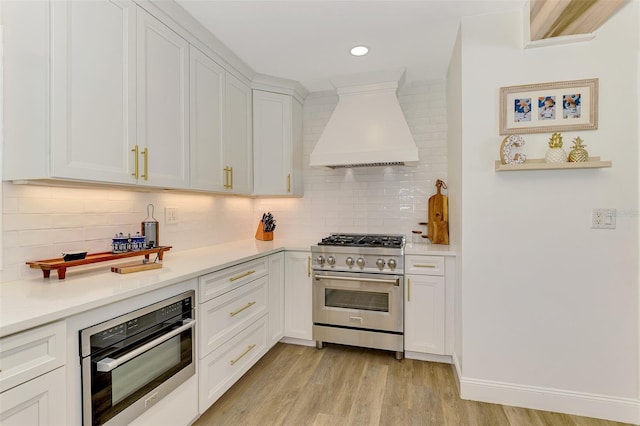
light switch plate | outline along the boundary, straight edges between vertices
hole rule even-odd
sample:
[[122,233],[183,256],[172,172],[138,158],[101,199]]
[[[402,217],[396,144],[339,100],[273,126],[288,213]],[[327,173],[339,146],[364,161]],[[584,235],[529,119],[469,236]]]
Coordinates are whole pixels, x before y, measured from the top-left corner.
[[593,208],[592,213],[592,224],[591,228],[596,229],[616,229],[616,209]]
[[165,223],[168,224],[177,224],[179,223],[179,219],[178,208],[165,208]]

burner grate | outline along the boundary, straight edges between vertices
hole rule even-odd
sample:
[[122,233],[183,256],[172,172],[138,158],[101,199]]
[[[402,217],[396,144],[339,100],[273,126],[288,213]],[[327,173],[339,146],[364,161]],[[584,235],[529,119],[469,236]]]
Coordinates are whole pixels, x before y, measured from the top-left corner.
[[404,236],[400,235],[388,235],[366,234],[333,234],[328,237],[323,238],[317,245],[332,246],[361,247],[374,247],[397,248],[402,248],[404,244]]

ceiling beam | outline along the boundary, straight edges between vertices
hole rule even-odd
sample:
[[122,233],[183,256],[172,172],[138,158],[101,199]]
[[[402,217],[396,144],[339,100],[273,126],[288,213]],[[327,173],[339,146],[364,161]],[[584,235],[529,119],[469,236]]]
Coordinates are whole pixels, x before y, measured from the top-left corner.
[[628,0],[530,0],[530,29],[532,41],[561,36],[592,33],[598,28]]

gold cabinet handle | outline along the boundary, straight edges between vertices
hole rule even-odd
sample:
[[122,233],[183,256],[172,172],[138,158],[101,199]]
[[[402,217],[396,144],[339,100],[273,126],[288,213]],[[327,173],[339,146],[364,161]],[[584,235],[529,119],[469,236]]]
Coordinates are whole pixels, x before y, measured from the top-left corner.
[[232,169],[232,167],[228,167],[228,166],[224,168],[225,178],[224,188],[231,189],[232,189],[233,185]]
[[131,175],[137,179],[138,179],[139,175],[139,149],[137,143],[131,150],[134,154],[134,171]]
[[232,317],[238,314],[256,304],[256,301],[253,301],[246,304],[246,305],[239,309],[235,311],[229,313],[230,317]]
[[436,268],[436,265],[432,264],[415,264],[412,266],[419,268]]
[[253,349],[255,348],[256,344],[253,344],[249,346],[248,347],[244,352],[234,359],[231,360],[230,363],[232,366],[245,356],[248,353]]
[[251,270],[244,273],[234,277],[230,277],[228,281],[233,282],[239,279],[243,278],[252,274],[256,272],[255,270]]
[[144,158],[144,163],[143,161],[144,168],[144,172],[141,176],[145,181],[148,180],[148,159],[149,155],[148,152],[148,148],[144,148],[142,151],[142,154]]
[[407,295],[407,301],[410,302],[411,290],[411,282],[410,278],[407,278],[407,290],[408,288]]
[[312,257],[308,256],[307,263],[307,272],[309,278],[311,275],[311,258]]
[[287,179],[287,192],[291,193],[291,174],[288,174]]

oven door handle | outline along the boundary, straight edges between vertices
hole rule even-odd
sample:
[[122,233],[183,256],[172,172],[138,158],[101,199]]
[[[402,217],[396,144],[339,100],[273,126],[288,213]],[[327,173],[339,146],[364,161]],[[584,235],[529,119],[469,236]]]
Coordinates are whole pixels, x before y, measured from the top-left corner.
[[132,359],[170,339],[180,334],[190,328],[194,327],[195,323],[195,320],[188,318],[183,320],[183,325],[162,336],[135,349],[116,359],[109,358],[105,358],[97,362],[97,372],[109,372],[126,362]]
[[367,282],[388,284],[392,284],[396,286],[400,286],[399,278],[391,279],[367,278],[349,277],[344,276],[326,275],[315,275],[315,280],[335,280],[344,281]]

